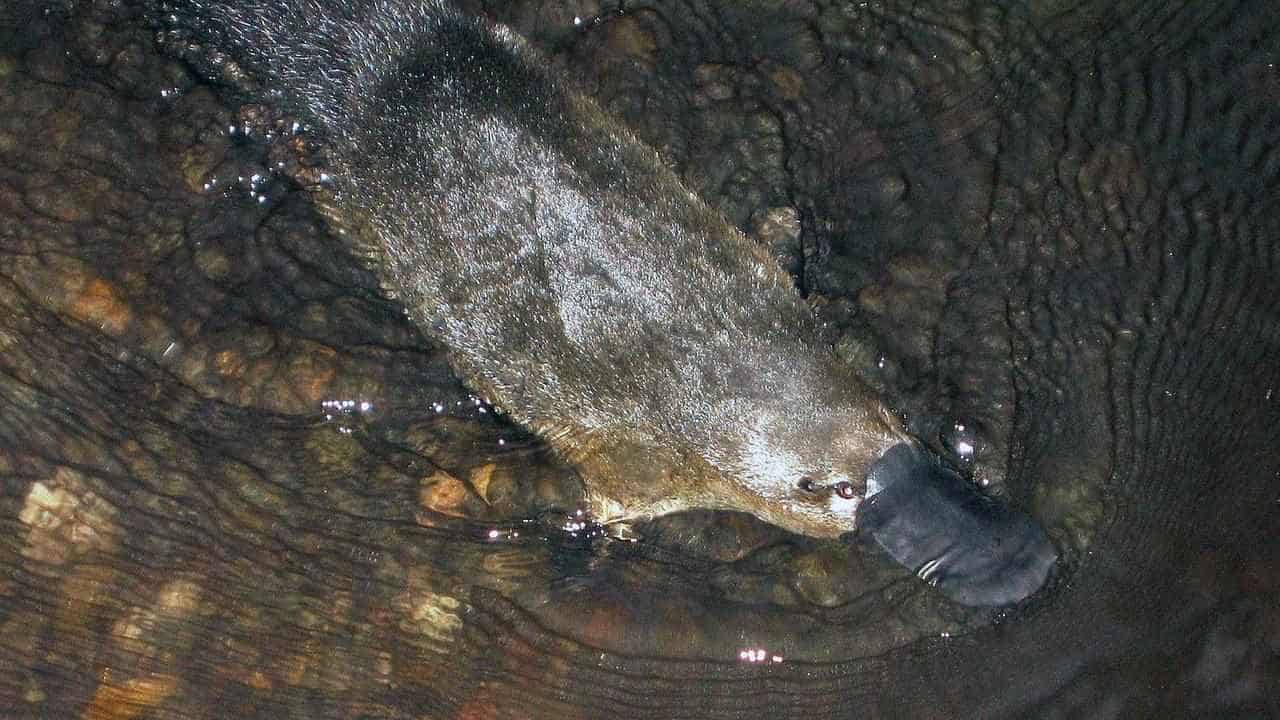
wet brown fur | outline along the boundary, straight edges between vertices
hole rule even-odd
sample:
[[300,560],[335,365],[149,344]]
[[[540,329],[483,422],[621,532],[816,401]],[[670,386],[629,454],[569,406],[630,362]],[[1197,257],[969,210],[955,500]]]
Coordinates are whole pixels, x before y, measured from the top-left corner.
[[602,521],[639,519],[695,507],[742,510],[799,533],[826,537],[853,529],[856,504],[830,491],[842,480],[861,490],[867,465],[905,437],[896,419],[816,341],[813,315],[776,261],[691,193],[654,153],[589,101],[564,89],[525,44],[507,31],[456,15],[440,4],[389,0],[254,0],[250,2],[177,1],[169,23],[206,47],[227,54],[265,88],[281,91],[284,104],[313,122],[329,143],[337,182],[327,214],[370,261],[416,323],[448,345],[454,366],[478,392],[548,440],[584,477],[593,513]]

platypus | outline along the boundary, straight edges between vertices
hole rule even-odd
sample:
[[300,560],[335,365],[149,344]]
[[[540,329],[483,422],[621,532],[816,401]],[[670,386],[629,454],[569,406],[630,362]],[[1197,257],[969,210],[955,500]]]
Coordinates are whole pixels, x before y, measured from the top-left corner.
[[194,43],[258,85],[266,97],[305,119],[326,144],[335,183],[324,204],[328,219],[369,262],[415,323],[446,345],[454,368],[475,391],[542,437],[582,473],[590,512],[598,522],[638,521],[692,507],[744,511],[796,533],[828,538],[855,530],[870,468],[894,446],[918,447],[893,412],[819,341],[815,316],[789,276],[771,256],[688,189],[654,152],[590,100],[567,89],[521,39],[505,28],[460,14],[433,0],[171,0],[160,5],[171,41]]

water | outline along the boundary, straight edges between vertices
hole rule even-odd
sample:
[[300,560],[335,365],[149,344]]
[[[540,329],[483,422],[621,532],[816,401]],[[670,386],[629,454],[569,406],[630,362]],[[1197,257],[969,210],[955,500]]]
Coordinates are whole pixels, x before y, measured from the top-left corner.
[[[522,27],[684,170],[694,186],[748,228],[754,211],[795,203],[808,231],[795,237],[805,290],[823,298],[834,343],[887,390],[919,429],[939,434],[958,418],[981,429],[971,466],[993,495],[1038,517],[1064,554],[1064,569],[1032,603],[1011,613],[957,608],[867,542],[821,542],[789,536],[744,516],[700,512],[639,528],[639,543],[556,530],[577,504],[577,479],[526,433],[490,413],[451,375],[441,349],[410,326],[287,177],[322,172],[311,149],[261,141],[275,120],[266,109],[241,110],[152,48],[150,32],[127,7],[17,18],[25,4],[0,11],[0,351],[0,563],[0,704],[12,716],[126,716],[129,703],[162,714],[263,717],[569,716],[724,717],[769,711],[782,716],[1260,714],[1273,709],[1280,619],[1275,612],[1276,406],[1260,389],[1277,383],[1273,179],[1265,99],[1276,83],[1262,62],[1275,43],[1244,5],[1216,16],[1165,23],[1188,57],[1117,66],[1116,75],[1166,99],[1245,84],[1253,94],[1179,135],[1108,106],[1122,87],[1078,78],[1051,57],[1090,57],[1064,40],[1039,57],[994,57],[1020,73],[1012,86],[990,72],[990,102],[903,87],[860,35],[879,27],[840,5],[801,19],[717,16],[727,38],[754,28],[788,28],[752,45],[770,85],[754,88],[732,63],[696,72],[725,49],[696,23],[641,9],[569,32]],[[823,53],[842,58],[840,81],[818,100],[803,95]],[[1012,12],[965,25],[971,33],[1027,31]],[[885,103],[903,97],[925,108],[913,114]],[[819,53],[812,26],[834,40]],[[1256,171],[1233,173],[1233,152]]]

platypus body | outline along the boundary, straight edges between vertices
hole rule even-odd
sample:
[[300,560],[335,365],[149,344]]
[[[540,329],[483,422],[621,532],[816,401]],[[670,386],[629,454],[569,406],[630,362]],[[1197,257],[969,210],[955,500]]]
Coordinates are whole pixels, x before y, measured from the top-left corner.
[[565,89],[524,42],[505,29],[459,15],[441,2],[400,0],[179,0],[161,5],[170,32],[225,56],[284,108],[307,119],[326,142],[335,180],[326,214],[372,264],[417,325],[444,342],[456,369],[477,392],[542,436],[582,473],[591,511],[598,521],[638,520],[693,507],[745,511],[796,533],[829,538],[854,529],[869,470],[892,446],[912,443],[896,417],[816,339],[816,321],[786,273],[769,255],[683,186],[657,155],[590,101]]

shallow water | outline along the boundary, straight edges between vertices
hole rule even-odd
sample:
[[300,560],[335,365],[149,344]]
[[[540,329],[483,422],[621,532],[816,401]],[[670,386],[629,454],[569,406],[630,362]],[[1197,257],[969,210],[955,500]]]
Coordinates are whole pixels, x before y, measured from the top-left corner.
[[[808,294],[823,297],[834,343],[930,436],[958,418],[982,430],[973,472],[991,492],[1040,518],[1066,558],[1049,589],[1012,613],[957,608],[863,540],[847,544],[792,537],[743,516],[696,513],[643,527],[635,544],[551,529],[574,521],[576,477],[456,382],[437,347],[408,324],[291,182],[324,157],[263,108],[243,108],[154,50],[150,31],[129,8],[24,14],[25,4],[0,15],[0,470],[0,563],[0,703],[12,716],[133,716],[536,717],[727,717],[769,710],[782,716],[1249,715],[1276,711],[1280,617],[1276,612],[1277,405],[1276,178],[1274,40],[1246,5],[1222,16],[1166,19],[1169,41],[1192,59],[1108,64],[1105,35],[1078,46],[1029,43],[1041,56],[990,56],[989,100],[895,84],[864,35],[895,23],[861,25],[852,8],[780,8],[755,18],[682,6],[604,15],[599,23],[541,25],[523,4],[503,16],[554,54],[558,66],[637,128],[733,220],[791,257]],[[1156,88],[1163,73],[1193,90],[1181,133],[1113,107],[1127,77]],[[969,32],[1028,30],[1013,17],[973,19]],[[1096,84],[1073,71],[1097,50]],[[913,102],[931,122],[912,124]]]

